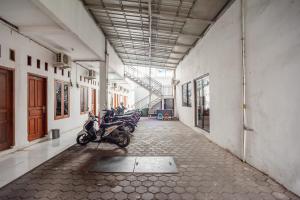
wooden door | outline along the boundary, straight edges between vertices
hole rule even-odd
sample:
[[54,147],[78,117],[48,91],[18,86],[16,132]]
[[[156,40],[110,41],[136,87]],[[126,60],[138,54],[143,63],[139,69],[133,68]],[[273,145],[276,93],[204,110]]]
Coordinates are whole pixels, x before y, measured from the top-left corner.
[[3,69],[0,69],[0,150],[4,150],[10,148],[13,144],[13,76],[12,71]]
[[39,77],[31,75],[29,75],[28,78],[28,140],[31,141],[42,137],[45,136],[46,132],[46,93],[46,79],[44,78]]
[[94,115],[97,115],[96,110],[96,103],[97,105],[96,100],[96,89],[92,89],[92,94],[91,92],[92,97],[91,100],[92,98],[91,106],[92,110],[91,110]]

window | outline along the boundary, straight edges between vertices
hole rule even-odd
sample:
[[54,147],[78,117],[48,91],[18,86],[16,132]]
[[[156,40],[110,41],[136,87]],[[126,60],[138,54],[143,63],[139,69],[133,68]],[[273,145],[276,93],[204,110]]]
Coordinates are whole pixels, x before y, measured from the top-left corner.
[[9,51],[9,57],[11,61],[15,61],[15,51],[11,49]]
[[61,69],[61,75],[64,76],[64,69]]
[[195,80],[195,95],[196,100],[195,102],[196,104],[195,108],[196,110],[195,115],[196,113],[195,120],[195,124],[196,126],[205,130],[209,132],[210,128],[210,99],[209,92],[210,94],[209,87],[209,77],[210,76],[206,75]]
[[59,119],[69,117],[69,103],[70,99],[69,98],[70,92],[70,88],[68,83],[60,81],[55,81],[55,119]]
[[81,114],[88,112],[88,87],[80,87],[80,110]]
[[56,75],[57,71],[57,67],[54,67],[54,72]]
[[189,107],[191,107],[191,98],[192,86],[191,82],[189,82],[182,85],[182,106]]
[[71,76],[71,72],[69,70],[68,72],[68,78],[72,77]]
[[48,71],[48,64],[49,63],[45,62],[45,71]]
[[27,56],[27,65],[30,66],[32,65],[32,57],[31,56]]
[[37,59],[37,68],[40,69],[40,61],[41,60]]

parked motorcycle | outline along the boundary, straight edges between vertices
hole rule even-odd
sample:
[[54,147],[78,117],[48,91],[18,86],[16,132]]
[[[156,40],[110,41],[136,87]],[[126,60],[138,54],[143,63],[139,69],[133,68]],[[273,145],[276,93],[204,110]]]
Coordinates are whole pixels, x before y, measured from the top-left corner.
[[118,121],[123,121],[124,123],[124,127],[131,133],[133,133],[135,130],[136,125],[137,127],[137,123],[139,119],[133,114],[135,113],[120,115],[115,115],[115,112],[112,110],[105,110],[106,112],[103,118],[106,123]]
[[89,117],[87,121],[85,122],[84,126],[83,131],[80,132],[76,139],[77,143],[81,145],[85,145],[89,143],[90,142],[105,143],[109,143],[118,145],[118,146],[123,148],[129,145],[130,141],[129,133],[124,128],[124,122],[120,121],[110,122],[112,123],[107,123],[103,120],[99,123],[98,123],[97,116],[95,116],[90,113],[89,112]]

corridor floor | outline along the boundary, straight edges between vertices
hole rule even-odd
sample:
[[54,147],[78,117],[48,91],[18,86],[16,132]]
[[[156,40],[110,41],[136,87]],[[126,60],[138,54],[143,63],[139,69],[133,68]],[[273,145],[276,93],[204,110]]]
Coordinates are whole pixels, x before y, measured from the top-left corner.
[[[237,158],[211,142],[203,136],[195,132],[178,121],[159,121],[143,119],[139,124],[131,143],[126,152],[111,145],[101,144],[98,148],[96,144],[91,144],[86,147],[75,145],[6,186],[0,189],[0,199],[77,199],[169,199],[173,200],[180,199],[190,200],[195,199],[228,199],[232,200],[255,199],[271,200],[276,199],[300,199],[285,189],[277,183],[249,165],[243,163]],[[96,161],[98,157],[104,155],[164,156],[173,156],[179,170],[179,174],[147,174],[125,173],[98,173],[89,171],[89,167]]]

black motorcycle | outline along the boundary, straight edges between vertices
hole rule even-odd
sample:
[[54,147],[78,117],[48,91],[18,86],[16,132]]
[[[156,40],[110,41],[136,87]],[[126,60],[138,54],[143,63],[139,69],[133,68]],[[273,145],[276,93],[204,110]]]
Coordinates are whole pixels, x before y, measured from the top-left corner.
[[124,129],[130,131],[128,132],[133,133],[135,130],[135,128],[137,125],[132,116],[126,115],[114,115],[116,114],[112,111],[114,110],[104,110],[105,112],[105,116],[104,114],[103,119],[105,123],[109,123],[113,122],[120,121],[124,122]]
[[[130,141],[129,133],[124,128],[124,122],[120,121],[113,122],[109,123],[105,123],[103,119],[99,124],[97,119],[98,118],[90,113],[89,113],[89,117],[87,121],[85,122],[83,130],[78,135],[76,140],[78,144],[82,145],[86,145],[90,142],[105,143],[109,143],[118,145],[118,146],[123,148],[129,145]],[[97,128],[97,123],[98,125],[98,131]]]

